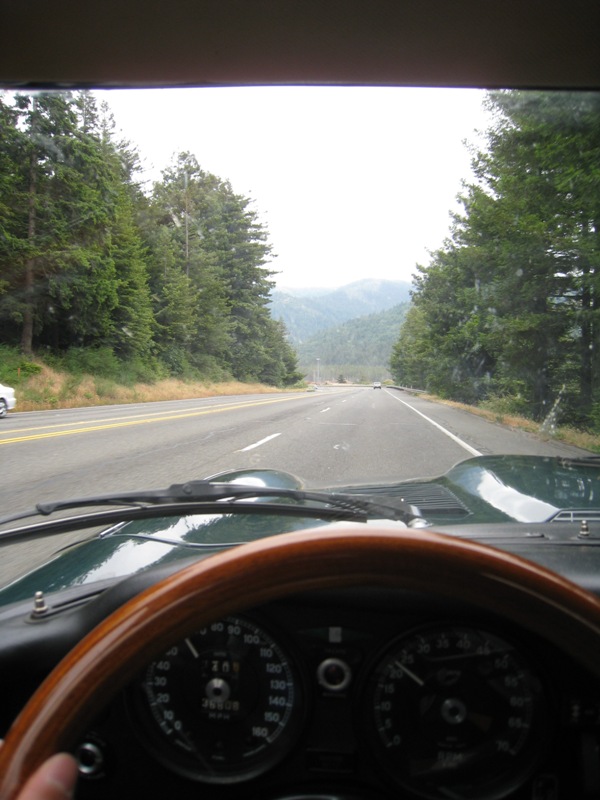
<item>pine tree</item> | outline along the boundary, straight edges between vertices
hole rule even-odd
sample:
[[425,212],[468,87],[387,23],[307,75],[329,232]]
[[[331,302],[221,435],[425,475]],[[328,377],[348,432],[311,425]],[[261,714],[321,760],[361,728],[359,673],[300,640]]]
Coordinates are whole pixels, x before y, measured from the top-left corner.
[[[505,398],[536,419],[543,419],[559,395],[563,398],[563,414],[576,423],[589,424],[599,399],[600,379],[597,354],[600,343],[599,275],[600,251],[600,133],[598,100],[593,93],[490,92],[488,102],[496,117],[487,135],[487,148],[474,155],[475,182],[465,187],[461,200],[465,212],[455,216],[450,238],[417,275],[414,301],[421,315],[416,352],[435,353],[435,365],[424,363],[422,373],[427,375],[427,388],[470,402],[494,395]],[[410,334],[402,331],[401,340]]]

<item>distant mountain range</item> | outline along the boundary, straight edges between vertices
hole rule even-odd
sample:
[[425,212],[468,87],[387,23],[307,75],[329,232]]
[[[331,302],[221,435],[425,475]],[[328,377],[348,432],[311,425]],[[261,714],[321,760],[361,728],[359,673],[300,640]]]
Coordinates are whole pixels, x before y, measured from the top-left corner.
[[410,304],[406,302],[380,312],[353,319],[319,332],[300,345],[296,345],[299,364],[305,371],[315,364],[317,357],[323,365],[338,366],[368,366],[377,367],[376,374],[387,377],[387,368],[393,347],[398,339],[400,329]]
[[347,379],[360,381],[387,378],[389,359],[410,302],[411,283],[365,279],[333,290],[321,289],[300,289],[278,290],[272,293],[271,311],[273,318],[284,321],[291,343],[297,352],[299,369],[315,379],[317,368],[323,380],[333,380],[342,375]]
[[365,279],[332,290],[316,289],[309,290],[301,289],[273,290],[271,297],[271,313],[273,318],[282,320],[286,327],[290,341],[296,348],[318,332],[355,318],[383,311],[410,300],[411,283],[404,281],[394,281]]

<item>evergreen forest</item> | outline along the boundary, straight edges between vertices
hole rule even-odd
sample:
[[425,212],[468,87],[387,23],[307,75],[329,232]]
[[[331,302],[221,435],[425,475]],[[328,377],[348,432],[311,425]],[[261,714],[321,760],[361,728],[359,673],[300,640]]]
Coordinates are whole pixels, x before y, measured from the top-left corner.
[[304,373],[313,374],[317,357],[320,362],[320,374],[323,379],[334,381],[340,377],[351,382],[370,382],[377,379],[384,380],[389,377],[387,364],[394,344],[409,307],[409,303],[402,303],[377,313],[361,316],[331,327],[319,332],[297,346],[298,361]]
[[518,413],[542,422],[552,414],[565,424],[600,433],[600,94],[589,92],[492,91],[486,101],[493,116],[483,145],[472,153],[474,179],[462,187],[459,212],[454,215],[449,236],[427,265],[418,266],[414,277],[413,302],[392,352],[390,368],[397,383],[415,386],[458,401],[489,406],[505,413]]
[[271,318],[268,307],[273,272],[268,269],[271,253],[267,233],[248,199],[235,193],[227,181],[203,171],[193,154],[179,153],[150,191],[143,192],[139,182],[139,155],[133,146],[118,139],[110,112],[90,92],[52,92],[29,95],[0,94],[0,343],[20,349],[23,354],[59,358],[71,366],[96,364],[99,369],[125,363],[138,381],[173,376],[194,379],[257,381],[281,387],[299,381],[295,353],[289,345],[283,324]]

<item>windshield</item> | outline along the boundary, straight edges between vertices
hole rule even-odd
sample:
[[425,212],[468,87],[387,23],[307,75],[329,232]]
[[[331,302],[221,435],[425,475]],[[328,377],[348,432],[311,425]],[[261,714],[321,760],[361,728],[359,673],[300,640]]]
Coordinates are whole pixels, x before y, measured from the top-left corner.
[[[600,93],[325,87],[231,88],[0,93],[0,384],[0,443],[3,447],[2,517],[57,499],[162,487],[240,469],[290,472],[306,488],[381,487],[410,482],[417,500],[420,486],[465,460],[482,456],[542,456],[575,459],[600,451],[599,312]],[[510,481],[496,463],[489,462],[467,488],[509,518],[522,519],[522,496],[533,497],[541,514],[596,506],[595,477],[545,477],[541,494]],[[463,521],[473,510],[446,484]],[[513,477],[526,468],[517,462],[507,470]]]

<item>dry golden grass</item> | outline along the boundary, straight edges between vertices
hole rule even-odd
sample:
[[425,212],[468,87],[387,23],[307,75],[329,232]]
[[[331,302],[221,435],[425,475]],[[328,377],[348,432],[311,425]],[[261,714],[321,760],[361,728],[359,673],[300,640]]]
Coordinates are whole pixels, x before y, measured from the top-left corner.
[[564,427],[558,427],[554,438],[559,439],[564,442],[590,451],[596,453],[600,453],[600,436],[581,431],[566,426]]
[[28,411],[58,408],[73,408],[89,406],[199,398],[222,395],[235,395],[279,392],[283,390],[261,384],[248,384],[232,381],[217,383],[198,383],[186,382],[172,378],[151,384],[142,383],[131,386],[124,386],[105,378],[95,378],[89,375],[77,376],[67,373],[62,373],[44,365],[39,373],[31,377],[19,387],[17,398],[19,411]]

